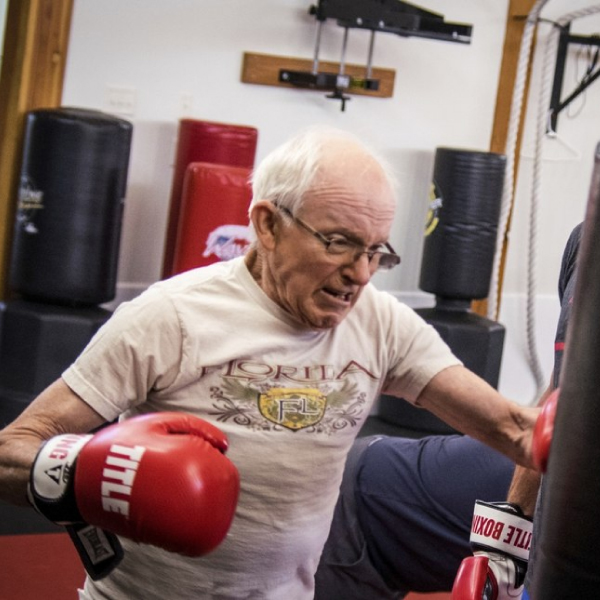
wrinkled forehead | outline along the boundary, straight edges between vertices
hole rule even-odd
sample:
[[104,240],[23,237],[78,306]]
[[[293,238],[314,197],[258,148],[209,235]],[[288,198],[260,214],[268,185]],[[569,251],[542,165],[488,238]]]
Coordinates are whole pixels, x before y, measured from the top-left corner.
[[359,198],[370,199],[370,203],[379,204],[381,208],[394,208],[396,203],[394,189],[384,169],[375,157],[364,148],[350,140],[334,139],[322,148],[319,164],[310,192],[330,190],[342,190],[351,191]]

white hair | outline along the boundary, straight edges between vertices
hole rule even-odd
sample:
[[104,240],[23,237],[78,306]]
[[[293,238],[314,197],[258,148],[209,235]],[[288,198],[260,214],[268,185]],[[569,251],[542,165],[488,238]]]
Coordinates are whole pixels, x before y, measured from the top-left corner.
[[396,180],[390,165],[354,135],[342,130],[321,126],[315,126],[302,131],[267,155],[253,172],[251,179],[253,195],[249,212],[258,200],[270,200],[294,213],[300,208],[306,193],[311,187],[321,163],[324,148],[333,141],[345,141],[361,148],[379,164],[392,190],[396,190]]

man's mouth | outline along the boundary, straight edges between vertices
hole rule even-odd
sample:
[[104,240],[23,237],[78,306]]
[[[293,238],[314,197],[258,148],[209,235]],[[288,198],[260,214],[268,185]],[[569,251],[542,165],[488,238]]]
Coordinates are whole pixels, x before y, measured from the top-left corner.
[[330,296],[338,300],[345,302],[350,302],[352,294],[348,292],[340,292],[327,288],[323,288],[323,291]]

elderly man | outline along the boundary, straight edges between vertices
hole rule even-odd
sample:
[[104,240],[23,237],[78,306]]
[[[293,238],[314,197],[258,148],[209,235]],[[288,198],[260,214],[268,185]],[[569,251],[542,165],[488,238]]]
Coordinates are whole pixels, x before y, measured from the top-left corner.
[[[57,522],[83,521],[118,534],[125,553],[119,566],[86,581],[81,599],[248,598],[302,600],[314,597],[314,575],[330,525],[347,452],[381,391],[413,402],[527,467],[531,465],[531,436],[537,409],[523,407],[500,396],[494,389],[461,365],[431,326],[390,295],[369,284],[375,271],[394,267],[401,261],[388,242],[395,209],[394,187],[385,163],[355,138],[339,131],[315,128],[302,133],[268,155],[254,173],[250,218],[257,239],[246,256],[188,272],[155,284],[134,301],[121,306],[70,368],[0,435],[0,475],[3,500],[24,503],[27,495],[39,510]],[[236,467],[241,484],[235,517],[225,537],[237,492]],[[120,422],[94,434],[73,439],[118,418]],[[200,438],[199,452],[186,444],[189,437]],[[58,493],[51,484],[53,476],[61,482]]]

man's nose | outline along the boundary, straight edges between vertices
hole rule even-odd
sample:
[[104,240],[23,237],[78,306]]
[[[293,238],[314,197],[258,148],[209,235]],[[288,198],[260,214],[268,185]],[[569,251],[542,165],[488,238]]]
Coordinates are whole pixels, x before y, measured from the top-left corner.
[[354,260],[343,266],[343,274],[347,277],[354,283],[362,286],[368,284],[375,270],[366,252],[363,252],[354,257]]

